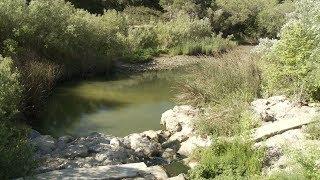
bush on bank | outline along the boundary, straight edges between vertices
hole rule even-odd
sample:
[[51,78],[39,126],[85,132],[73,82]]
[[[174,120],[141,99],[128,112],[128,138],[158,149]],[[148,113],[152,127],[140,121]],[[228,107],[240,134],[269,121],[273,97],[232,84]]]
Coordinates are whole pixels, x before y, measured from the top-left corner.
[[13,65],[11,58],[3,58],[0,54],[0,170],[0,178],[5,179],[24,176],[31,172],[35,164],[33,160],[32,151],[32,147],[28,144],[26,139],[27,129],[16,127],[15,121],[18,114],[22,96],[22,88],[19,82],[20,75],[17,70]]
[[195,168],[190,171],[189,175],[191,179],[248,179],[260,176],[262,171],[262,164],[264,157],[264,149],[253,149],[253,143],[249,142],[239,139],[232,141],[218,139],[214,141],[212,146],[206,149],[201,149],[196,152],[195,153],[193,158],[199,159],[199,165]]
[[280,94],[285,94],[303,101],[316,100],[320,100],[320,75],[320,55],[320,35],[319,31],[320,25],[320,13],[319,9],[320,5],[319,1],[313,0],[303,0],[297,3],[297,9],[292,17],[282,29],[280,35],[280,39],[271,48],[271,52],[268,53],[264,59],[263,68],[264,89],[267,95]]

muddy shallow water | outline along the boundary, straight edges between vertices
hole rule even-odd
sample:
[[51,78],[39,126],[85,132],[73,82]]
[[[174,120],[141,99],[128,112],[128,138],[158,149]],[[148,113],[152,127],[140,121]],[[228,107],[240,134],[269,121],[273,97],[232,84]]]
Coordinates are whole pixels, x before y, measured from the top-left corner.
[[131,76],[117,76],[112,79],[103,78],[74,82],[65,83],[55,89],[46,106],[41,114],[41,123],[36,125],[36,129],[45,134],[49,134],[57,137],[68,134],[75,136],[80,136],[87,135],[93,132],[99,132],[116,136],[125,136],[131,133],[140,132],[147,130],[156,130],[160,129],[160,122],[161,114],[174,106],[172,99],[174,95],[172,89],[178,78],[186,72],[175,70],[173,71],[147,72]]

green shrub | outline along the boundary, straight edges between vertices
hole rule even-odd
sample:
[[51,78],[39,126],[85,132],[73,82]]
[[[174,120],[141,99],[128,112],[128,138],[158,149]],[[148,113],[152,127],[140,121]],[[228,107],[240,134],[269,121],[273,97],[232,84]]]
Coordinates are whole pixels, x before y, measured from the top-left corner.
[[287,15],[295,10],[295,3],[290,0],[288,0],[284,2],[274,6],[269,7],[264,9],[259,13],[257,18],[259,31],[261,31],[260,33],[264,36],[270,37],[272,38],[276,38],[282,27],[286,22],[287,20]]
[[157,24],[156,31],[157,32],[159,41],[162,49],[168,49],[182,44],[191,40],[195,41],[201,39],[205,37],[210,37],[211,33],[210,23],[209,23],[208,19],[195,19],[190,17],[186,14],[182,13],[176,18],[168,22],[161,22]]
[[28,131],[25,129],[18,128],[13,125],[9,122],[7,123],[0,120],[0,169],[1,167],[0,176],[1,179],[5,179],[23,177],[27,175],[30,175],[35,167],[36,163],[33,158],[33,149],[27,141],[26,136]]
[[201,54],[208,55],[219,55],[219,54],[235,47],[236,43],[230,40],[230,38],[225,39],[220,36],[222,35],[214,35],[214,34],[210,37],[206,37],[195,41],[193,40],[188,41],[170,49],[169,50],[170,54],[177,55],[183,54],[184,55],[197,55]]
[[[71,4],[61,0],[48,1],[44,0],[31,1],[28,6],[23,4],[23,0],[13,3],[9,0],[5,0],[0,5],[0,16],[4,17],[5,22],[1,23],[5,28],[0,27],[4,34],[8,34],[3,40],[10,38],[16,42],[19,47],[30,50],[36,51],[39,55],[56,63],[66,66],[69,72],[74,71],[77,73],[84,73],[90,71],[94,71],[98,72],[109,68],[112,59],[123,55],[122,50],[126,48],[123,42],[118,38],[118,34],[126,34],[128,27],[125,17],[115,11],[110,11],[98,16],[87,12],[83,10],[74,8]],[[22,12],[23,15],[13,12]],[[10,9],[10,15],[6,10]]]
[[131,62],[141,62],[151,60],[153,56],[157,55],[158,53],[158,47],[159,45],[156,32],[155,31],[153,26],[149,25],[150,26],[138,26],[130,28],[127,37],[125,37],[128,45],[130,48],[128,54],[123,59]]
[[215,136],[232,136],[239,133],[240,122],[248,117],[245,113],[249,104],[259,93],[259,87],[260,83],[259,72],[254,58],[250,56],[249,50],[245,49],[237,49],[217,59],[205,59],[194,68],[191,68],[188,75],[183,78],[178,88],[179,92],[177,96],[177,101],[182,104],[187,104],[206,109],[199,120],[195,122],[198,132],[202,134],[211,134]]
[[17,114],[19,107],[22,95],[22,87],[20,86],[19,79],[20,76],[17,70],[13,68],[13,63],[11,59],[9,58],[3,58],[0,54],[0,121],[5,121],[13,119],[13,117]]
[[12,60],[9,58],[4,58],[0,55],[0,170],[0,178],[5,179],[24,176],[31,172],[32,168],[34,167],[34,163],[32,153],[32,148],[28,145],[26,137],[27,130],[14,127],[15,120],[20,104],[22,96],[22,88],[19,82],[19,78],[20,76],[16,68],[14,68]]
[[199,160],[199,164],[196,168],[192,169],[189,175],[191,179],[243,179],[252,177],[260,175],[262,170],[262,164],[264,156],[264,149],[253,149],[253,143],[238,139],[232,141],[216,139],[218,140],[214,141],[212,146],[206,149],[201,149],[196,152],[194,156],[195,159]]
[[264,88],[267,94],[267,95],[280,94],[286,94],[301,100],[319,100],[320,84],[320,60],[319,54],[320,50],[320,34],[318,30],[320,26],[319,15],[320,3],[317,1],[307,0],[303,0],[297,4],[297,9],[294,17],[282,28],[280,35],[280,40],[274,44],[270,53],[266,55],[263,65],[263,70]]
[[162,19],[161,15],[163,14],[159,11],[158,11],[145,7],[134,7],[128,6],[130,7],[125,8],[123,12],[123,13],[127,20],[129,25],[131,26],[144,25],[152,23],[155,23],[161,20]]
[[13,33],[13,30],[18,27],[23,23],[22,19],[24,19],[27,10],[26,5],[24,0],[3,0],[1,1],[0,2],[0,40],[0,48],[3,41],[11,37]]
[[320,120],[317,119],[314,123],[307,125],[306,131],[306,135],[307,134],[309,139],[316,140],[320,140]]

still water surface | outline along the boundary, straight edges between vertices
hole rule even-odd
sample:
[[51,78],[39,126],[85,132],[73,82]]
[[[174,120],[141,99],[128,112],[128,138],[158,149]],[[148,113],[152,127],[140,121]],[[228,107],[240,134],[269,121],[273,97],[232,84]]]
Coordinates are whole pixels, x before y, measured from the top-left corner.
[[172,89],[178,78],[185,73],[181,71],[150,72],[128,77],[119,77],[112,79],[98,79],[67,83],[56,88],[42,114],[41,123],[36,127],[41,133],[48,134],[55,136],[60,136],[68,134],[76,136],[88,135],[92,132],[99,132],[116,136],[125,136],[131,133],[140,132],[151,129],[156,130],[161,129],[159,124],[162,113],[175,105],[171,101],[173,96]]

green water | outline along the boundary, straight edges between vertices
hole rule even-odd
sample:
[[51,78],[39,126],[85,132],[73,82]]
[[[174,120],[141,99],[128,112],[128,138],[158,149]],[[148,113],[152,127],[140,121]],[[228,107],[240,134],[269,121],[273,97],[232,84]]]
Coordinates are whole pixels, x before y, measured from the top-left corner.
[[42,133],[49,134],[55,136],[60,136],[68,134],[76,136],[88,135],[93,132],[99,132],[116,136],[125,136],[131,133],[140,132],[151,129],[156,130],[161,129],[159,122],[163,112],[175,106],[171,101],[173,95],[171,87],[176,83],[176,78],[183,74],[181,71],[166,71],[164,72],[159,72],[145,73],[128,77],[120,77],[112,79],[106,79],[102,78],[93,80],[89,80],[64,84],[56,89],[50,98],[47,105],[44,109],[40,123],[36,128]]

